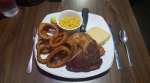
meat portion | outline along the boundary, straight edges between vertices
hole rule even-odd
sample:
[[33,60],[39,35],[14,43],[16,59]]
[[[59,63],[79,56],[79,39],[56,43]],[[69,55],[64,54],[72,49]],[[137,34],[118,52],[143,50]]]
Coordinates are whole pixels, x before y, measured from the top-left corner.
[[[86,34],[84,33],[77,33],[73,35],[72,34],[71,41],[73,41],[73,45],[75,45],[76,44],[78,48],[75,50],[73,51],[75,51],[73,56],[74,56],[72,60],[66,64],[68,65],[66,66],[67,70],[75,72],[86,72],[94,70],[99,68],[102,62],[101,58],[100,58],[105,52],[103,48],[99,46],[98,45],[95,41]],[[75,40],[78,39],[78,41]]]

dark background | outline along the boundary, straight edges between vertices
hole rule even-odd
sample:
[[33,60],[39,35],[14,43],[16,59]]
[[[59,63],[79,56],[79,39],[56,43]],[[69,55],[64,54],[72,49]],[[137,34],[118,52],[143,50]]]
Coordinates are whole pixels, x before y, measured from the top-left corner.
[[147,49],[148,47],[149,54],[150,52],[150,0],[130,0],[131,6],[132,4],[133,11],[134,13],[138,23],[140,27],[141,32],[143,36]]

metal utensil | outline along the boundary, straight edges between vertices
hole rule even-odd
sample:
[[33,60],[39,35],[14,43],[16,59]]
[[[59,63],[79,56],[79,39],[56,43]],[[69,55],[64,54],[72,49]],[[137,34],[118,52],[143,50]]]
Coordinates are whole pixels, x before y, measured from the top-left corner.
[[129,51],[127,44],[128,38],[125,30],[120,30],[119,34],[120,40],[125,48],[126,50],[126,55],[128,59],[129,65],[129,66],[133,66],[132,65],[131,59]]
[[32,51],[30,56],[31,56],[29,61],[28,64],[26,71],[29,75],[32,71],[33,58],[34,54],[33,56],[33,51]]
[[117,67],[118,70],[121,70],[123,68],[122,65],[121,60],[120,62],[120,57],[118,49],[116,46],[117,44],[114,32],[113,33],[111,25],[109,25],[111,33],[112,33],[112,35],[114,43],[114,50],[115,60]]
[[26,71],[29,75],[32,71],[33,58],[34,54],[34,45],[35,39],[36,29],[34,29],[33,37],[32,42],[32,50],[30,56],[31,56],[28,63]]
[[88,16],[89,10],[88,8],[83,8],[82,13],[83,22],[80,28],[80,32],[86,32],[86,28],[88,20]]

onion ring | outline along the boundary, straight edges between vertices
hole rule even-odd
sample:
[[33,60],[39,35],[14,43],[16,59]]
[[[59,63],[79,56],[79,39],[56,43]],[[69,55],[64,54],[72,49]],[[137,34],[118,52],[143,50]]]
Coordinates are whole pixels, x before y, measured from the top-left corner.
[[56,47],[63,44],[66,40],[67,38],[67,33],[63,32],[62,32],[58,33],[58,34],[53,36],[53,37],[49,39],[49,43],[51,47]]
[[37,44],[36,46],[37,50],[37,59],[40,63],[45,64],[47,63],[47,57],[46,59],[42,59],[41,56],[41,54],[48,54],[50,50],[50,47],[48,43],[47,45],[48,41],[46,40],[40,39]]
[[38,43],[36,44],[36,48],[39,49],[40,49],[40,54],[45,54],[49,53],[50,47],[49,43],[48,45],[48,40],[39,39]]
[[56,68],[64,66],[69,60],[70,58],[71,60],[72,54],[71,56],[71,52],[67,47],[60,45],[62,46],[60,46],[56,48],[48,55],[48,59],[47,66],[51,68]]
[[48,59],[47,58],[43,59],[41,58],[40,49],[41,51],[40,47],[37,51],[37,59],[40,63],[45,64],[47,63]]
[[59,30],[57,26],[58,25],[54,25],[46,23],[41,23],[38,29],[38,34],[41,38],[46,39],[47,39],[51,38],[54,34],[58,34]]

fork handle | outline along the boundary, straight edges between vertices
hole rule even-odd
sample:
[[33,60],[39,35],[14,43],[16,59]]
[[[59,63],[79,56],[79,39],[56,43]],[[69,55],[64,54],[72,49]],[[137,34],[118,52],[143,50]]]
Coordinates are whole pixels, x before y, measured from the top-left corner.
[[27,66],[27,69],[26,71],[29,75],[32,71],[32,67],[33,59],[33,49],[31,55],[31,56]]

